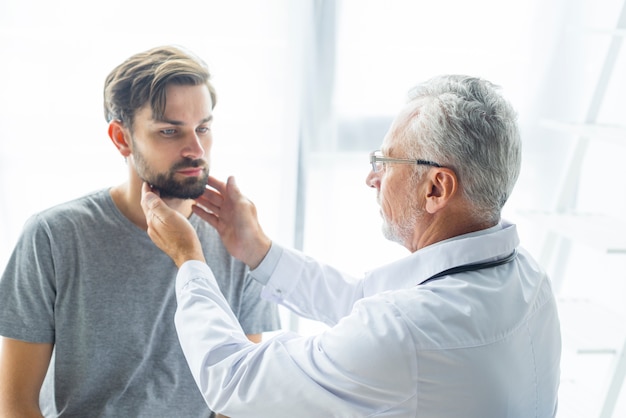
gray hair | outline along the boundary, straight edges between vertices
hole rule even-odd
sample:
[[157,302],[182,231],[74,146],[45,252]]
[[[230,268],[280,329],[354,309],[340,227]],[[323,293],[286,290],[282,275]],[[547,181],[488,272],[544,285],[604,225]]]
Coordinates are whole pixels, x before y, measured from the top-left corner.
[[521,169],[521,140],[516,120],[517,116],[511,105],[499,94],[497,86],[483,79],[459,75],[446,75],[433,78],[413,88],[408,95],[408,105],[413,107],[403,134],[404,145],[411,158],[420,158],[434,161],[455,171],[464,195],[473,206],[476,218],[487,221],[496,221],[500,219],[501,210],[511,193]]

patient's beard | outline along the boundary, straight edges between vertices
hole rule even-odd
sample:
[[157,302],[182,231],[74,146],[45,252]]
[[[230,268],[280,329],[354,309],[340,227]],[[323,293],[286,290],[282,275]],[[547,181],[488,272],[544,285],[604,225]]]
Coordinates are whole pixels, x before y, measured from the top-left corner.
[[[173,165],[167,173],[155,173],[150,170],[146,161],[141,153],[135,152],[133,156],[136,170],[140,178],[159,191],[160,196],[164,198],[195,199],[202,195],[205,190],[206,185],[209,174],[209,168],[207,162],[201,159],[194,160],[190,159],[185,159]],[[195,177],[189,177],[182,180],[176,180],[177,171],[186,168],[196,168],[201,167],[204,169],[202,175]]]

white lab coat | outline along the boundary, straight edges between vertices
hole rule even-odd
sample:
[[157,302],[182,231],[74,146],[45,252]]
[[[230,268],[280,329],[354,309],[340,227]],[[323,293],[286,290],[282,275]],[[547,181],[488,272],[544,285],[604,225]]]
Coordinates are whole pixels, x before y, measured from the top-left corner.
[[[209,268],[201,262],[185,262],[177,277],[178,310],[175,318],[180,342],[197,384],[210,407],[231,417],[346,417],[511,418],[554,417],[556,412],[561,344],[557,310],[549,279],[524,250],[518,248],[516,226],[504,222],[496,227],[444,241],[422,249],[400,260],[372,271],[359,280],[348,277],[301,254],[275,245],[252,276],[266,284],[262,295],[305,316],[326,322],[331,328],[317,336],[306,337],[285,333],[256,345],[248,342],[221,295]],[[517,248],[519,252],[515,260],[505,265],[457,274],[419,285],[434,274],[455,266],[498,259],[506,256]]]

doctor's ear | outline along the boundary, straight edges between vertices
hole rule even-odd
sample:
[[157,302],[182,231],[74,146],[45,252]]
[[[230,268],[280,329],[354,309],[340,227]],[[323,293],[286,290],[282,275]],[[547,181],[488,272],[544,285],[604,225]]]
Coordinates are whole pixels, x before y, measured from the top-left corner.
[[131,154],[130,141],[130,132],[128,128],[126,128],[122,121],[115,119],[109,123],[108,131],[109,137],[120,153],[120,154],[126,158]]
[[430,171],[427,175],[428,177],[428,192],[426,202],[426,210],[430,213],[434,213],[447,205],[450,201],[458,192],[459,188],[458,179],[455,172],[448,168],[441,167],[432,169]]

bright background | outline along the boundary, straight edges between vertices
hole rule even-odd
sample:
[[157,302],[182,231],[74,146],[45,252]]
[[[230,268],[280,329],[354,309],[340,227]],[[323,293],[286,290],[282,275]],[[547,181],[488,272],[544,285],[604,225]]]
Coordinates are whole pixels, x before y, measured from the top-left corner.
[[[151,1],[5,0],[0,3],[0,264],[4,266],[26,219],[36,211],[125,180],[125,163],[108,140],[102,108],[102,85],[109,70],[132,54],[162,44],[181,44],[208,61],[219,97],[215,113],[212,173],[220,178],[234,173],[242,190],[256,203],[265,231],[278,242],[298,248],[356,275],[407,253],[405,249],[383,240],[374,192],[365,185],[368,152],[377,148],[410,87],[438,73],[462,73],[480,76],[497,83],[519,111],[524,143],[523,170],[516,189],[505,210],[505,217],[518,223],[523,244],[550,270],[558,295],[564,334],[564,344],[559,418],[599,417],[609,392],[617,399],[614,417],[626,416],[626,395],[619,384],[608,390],[613,375],[619,383],[625,371],[618,368],[626,333],[626,243],[625,130],[623,98],[626,92],[626,51],[620,49],[624,35],[624,0],[442,0],[435,2],[408,0],[311,0]],[[285,327],[309,334],[323,327],[283,314]],[[592,123],[608,141],[595,141],[597,130],[588,134]],[[558,227],[573,241],[547,231]],[[553,216],[542,223],[536,214]],[[602,215],[600,227],[594,225],[598,215]]]

